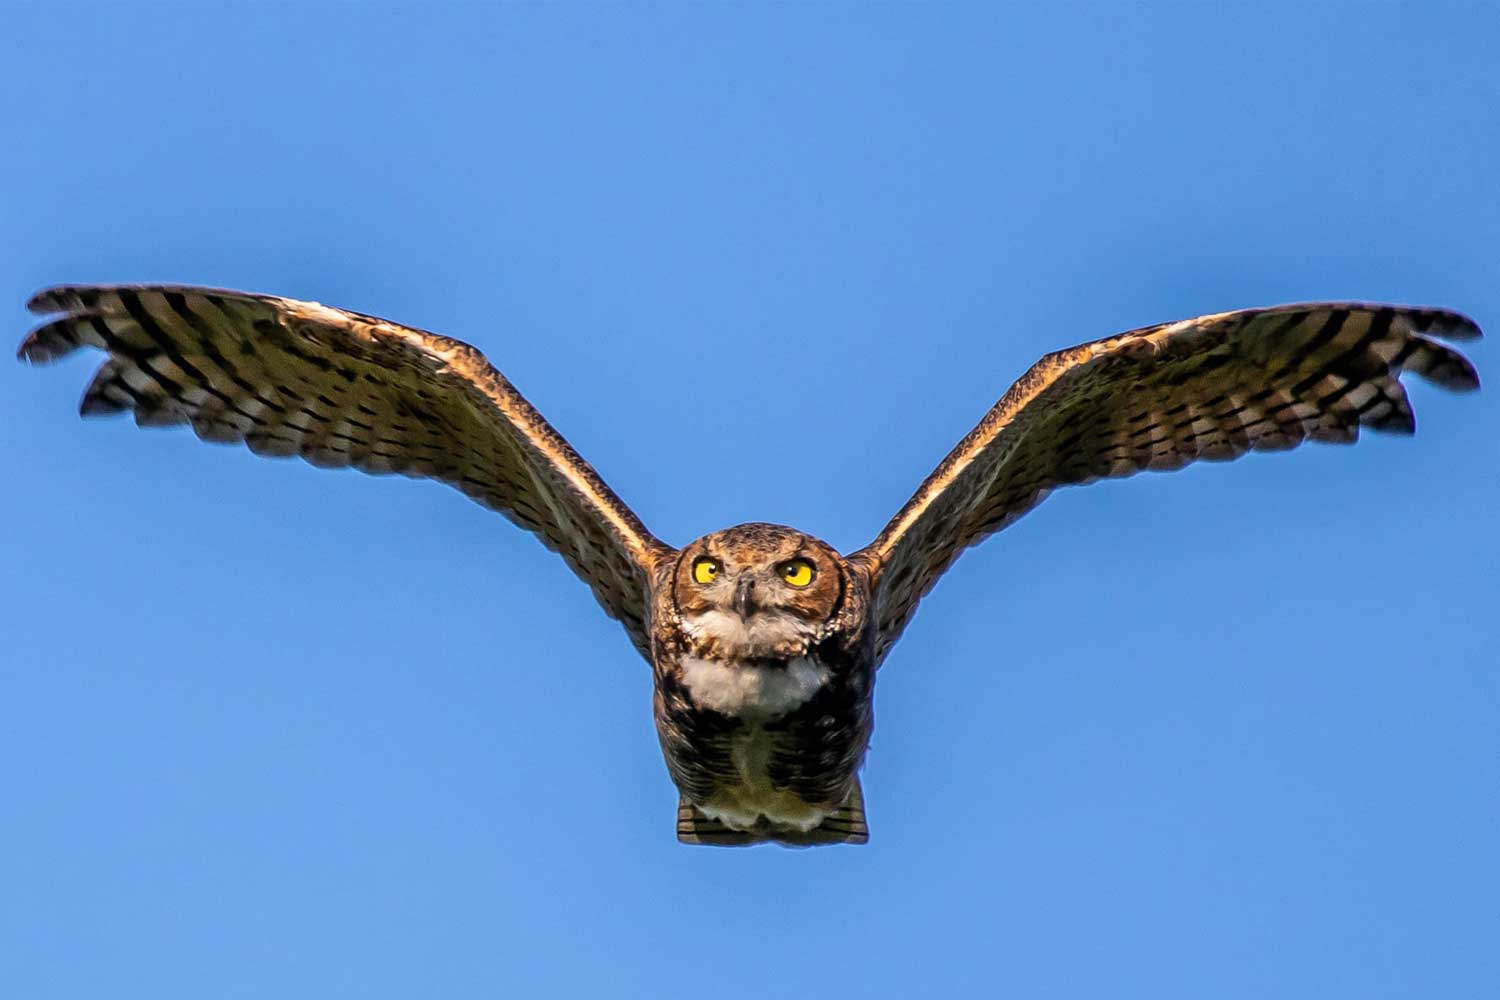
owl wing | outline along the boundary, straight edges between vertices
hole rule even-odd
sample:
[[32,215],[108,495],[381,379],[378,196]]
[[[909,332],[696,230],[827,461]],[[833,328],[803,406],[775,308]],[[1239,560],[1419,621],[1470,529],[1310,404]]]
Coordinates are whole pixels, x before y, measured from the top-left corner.
[[1221,313],[1132,331],[1047,355],[1022,376],[944,460],[870,545],[849,557],[870,575],[877,618],[877,657],[883,658],[923,596],[962,551],[1008,525],[1041,501],[1054,487],[1130,475],[1143,469],[1172,470],[1196,460],[1225,461],[1252,451],[1288,450],[1305,440],[1353,443],[1361,426],[1411,435],[1416,424],[1399,374],[1409,370],[1449,390],[1477,389],[1477,374],[1465,357],[1432,338],[1460,340],[1480,337],[1478,327],[1467,317],[1446,310],[1362,304],[1312,303]]
[[142,286],[134,287],[58,287],[38,293],[28,305],[36,314],[62,313],[30,332],[18,354],[31,362],[50,362],[86,345],[109,352],[80,403],[83,415],[132,411],[141,427],[188,423],[204,441],[242,442],[259,455],[300,456],[315,465],[433,478],[449,484],[537,535],[586,581],[605,610],[623,623],[637,649],[649,659],[646,617],[650,568],[671,549],[656,539],[598,475],[482,355],[465,343],[379,319],[303,301],[196,287]]

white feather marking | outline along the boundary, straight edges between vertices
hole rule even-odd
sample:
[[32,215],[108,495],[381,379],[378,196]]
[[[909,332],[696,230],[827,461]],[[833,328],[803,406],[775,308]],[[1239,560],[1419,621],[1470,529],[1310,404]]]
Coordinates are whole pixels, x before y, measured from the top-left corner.
[[818,626],[789,614],[763,612],[755,615],[748,621],[729,611],[714,609],[683,619],[684,630],[693,638],[698,640],[713,639],[727,656],[749,659],[771,658],[777,648],[813,640],[817,637]]
[[707,660],[684,656],[679,665],[683,683],[697,705],[735,718],[762,720],[782,715],[803,705],[825,685],[831,676],[828,668],[818,661],[806,657],[793,659],[784,665],[763,665]]

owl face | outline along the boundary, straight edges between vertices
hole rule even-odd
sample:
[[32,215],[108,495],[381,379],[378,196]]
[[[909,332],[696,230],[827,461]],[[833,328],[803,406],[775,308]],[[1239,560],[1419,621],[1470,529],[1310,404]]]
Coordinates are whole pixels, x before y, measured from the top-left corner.
[[686,632],[700,655],[722,658],[785,658],[802,655],[822,634],[839,607],[846,585],[840,556],[826,544],[787,527],[754,523],[714,532],[682,549],[673,578],[673,596]]

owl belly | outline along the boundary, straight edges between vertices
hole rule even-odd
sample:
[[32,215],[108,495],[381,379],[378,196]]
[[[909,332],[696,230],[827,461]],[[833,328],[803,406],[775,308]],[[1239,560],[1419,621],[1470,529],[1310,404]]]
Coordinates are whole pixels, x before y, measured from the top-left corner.
[[712,779],[689,796],[703,814],[737,830],[763,830],[767,827],[806,832],[816,827],[841,806],[864,746],[859,734],[851,730],[844,735],[860,744],[846,753],[827,755],[829,729],[843,713],[834,709],[841,687],[829,666],[811,658],[796,658],[784,664],[723,662],[683,657],[674,673],[684,695],[684,730],[712,737],[694,741],[692,764],[711,774]]
[[734,770],[733,779],[719,784],[712,795],[696,804],[704,814],[735,829],[748,830],[763,828],[766,824],[805,832],[818,826],[835,807],[808,803],[791,789],[777,786],[772,780],[770,766],[771,756],[778,736],[761,725],[746,723],[729,736],[729,758]]

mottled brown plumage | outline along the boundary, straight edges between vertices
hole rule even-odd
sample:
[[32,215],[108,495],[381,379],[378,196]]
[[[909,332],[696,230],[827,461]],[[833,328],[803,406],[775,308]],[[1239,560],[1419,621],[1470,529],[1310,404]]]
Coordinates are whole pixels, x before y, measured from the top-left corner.
[[55,360],[85,345],[110,354],[85,392],[80,408],[83,415],[132,412],[141,427],[188,423],[205,441],[245,443],[256,454],[301,457],[316,465],[439,479],[534,533],[590,584],[604,609],[622,622],[637,648],[649,658],[645,626],[645,570],[669,552],[481,353],[465,343],[387,321],[310,302],[205,288],[155,287],[60,287],[38,293],[27,305],[33,312],[63,314],[33,331],[20,347],[20,357],[37,363]]
[[1304,440],[1352,443],[1361,427],[1410,434],[1415,422],[1399,375],[1408,370],[1450,390],[1476,389],[1478,378],[1466,358],[1438,341],[1478,338],[1473,321],[1447,310],[1344,303],[1304,304],[1227,313],[1145,328],[1047,355],[1027,372],[953,450],[871,544],[847,557],[795,529],[756,523],[716,532],[678,551],[656,539],[577,454],[473,347],[434,334],[309,302],[193,287],[61,287],[37,294],[29,308],[56,317],[32,331],[19,355],[43,363],[90,345],[109,354],[81,401],[84,414],[129,411],[141,425],[189,424],[206,441],[243,442],[259,454],[300,456],[315,464],[436,478],[511,518],[564,557],[653,666],[657,728],[669,771],[680,792],[678,838],[704,844],[864,842],[868,835],[857,774],[871,734],[874,672],[926,593],[962,550],[1009,524],[1058,486],[1295,446]]
[[[696,843],[749,843],[768,838],[791,844],[863,842],[867,837],[857,776],[873,725],[874,660],[867,579],[824,542],[783,526],[753,523],[713,533],[686,546],[663,572],[652,606],[656,723],[668,770],[682,793],[678,836]],[[800,561],[810,569],[810,581],[800,587],[784,582],[781,570]],[[717,567],[710,583],[695,580],[694,567],[704,561]]]
[[872,543],[849,558],[867,570],[878,592],[878,663],[903,630],[919,601],[962,550],[1007,526],[1042,500],[1053,487],[1133,474],[1144,469],[1173,470],[1196,460],[1225,461],[1253,450],[1287,450],[1306,440],[1352,444],[1362,427],[1410,435],[1416,427],[1400,374],[1408,370],[1450,391],[1476,390],[1478,376],[1464,356],[1434,339],[1467,340],[1481,336],[1475,322],[1453,311],[1353,303],[1313,303],[1237,311],[1146,327],[1046,355],[1021,377],[946,458]]

